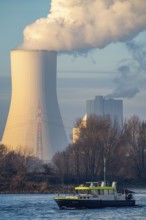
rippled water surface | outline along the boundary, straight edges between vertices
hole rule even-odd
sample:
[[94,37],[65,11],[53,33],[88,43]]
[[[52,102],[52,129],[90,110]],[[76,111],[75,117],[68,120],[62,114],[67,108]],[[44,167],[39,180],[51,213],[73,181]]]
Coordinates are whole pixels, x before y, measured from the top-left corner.
[[136,194],[135,193],[136,203],[139,205],[135,207],[123,208],[106,208],[90,210],[60,210],[56,204],[53,199],[55,195],[40,194],[36,195],[29,194],[23,195],[22,194],[16,195],[12,194],[8,195],[0,195],[0,220],[37,220],[44,219],[42,220],[48,219],[57,220],[61,219],[68,220],[90,220],[94,219],[99,220],[119,220],[117,219],[126,220],[146,220],[146,190],[135,190]]

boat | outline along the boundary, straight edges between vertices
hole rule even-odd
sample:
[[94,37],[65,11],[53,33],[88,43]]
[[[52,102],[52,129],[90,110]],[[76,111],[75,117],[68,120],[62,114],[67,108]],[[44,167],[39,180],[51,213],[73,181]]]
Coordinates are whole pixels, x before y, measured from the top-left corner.
[[60,209],[91,209],[107,207],[124,207],[135,206],[135,200],[133,194],[133,192],[128,190],[120,190],[122,191],[117,190],[117,183],[113,182],[110,184],[104,181],[100,182],[86,182],[85,184],[75,187],[75,193],[72,195],[59,195],[54,198],[55,202],[56,202]]
[[72,195],[59,195],[56,197],[54,199],[60,209],[91,209],[109,207],[128,207],[135,206],[136,204],[135,199],[133,195],[134,192],[131,191],[126,189],[118,190],[116,181],[113,181],[111,184],[107,181],[106,176],[106,157],[104,157],[104,179],[103,181],[91,182],[87,182],[84,184],[75,187],[75,193]]

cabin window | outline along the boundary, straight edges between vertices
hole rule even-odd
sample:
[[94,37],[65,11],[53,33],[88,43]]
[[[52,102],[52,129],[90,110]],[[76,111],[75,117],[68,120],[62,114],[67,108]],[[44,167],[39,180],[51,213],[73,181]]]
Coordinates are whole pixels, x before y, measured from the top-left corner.
[[97,190],[91,190],[92,194],[95,195],[97,194]]
[[104,193],[104,190],[99,190],[101,195],[105,194]]
[[78,190],[78,193],[81,194],[87,194],[89,192],[85,190]]
[[109,194],[114,194],[114,190],[109,190]]
[[108,190],[104,190],[104,194],[107,195],[108,194]]

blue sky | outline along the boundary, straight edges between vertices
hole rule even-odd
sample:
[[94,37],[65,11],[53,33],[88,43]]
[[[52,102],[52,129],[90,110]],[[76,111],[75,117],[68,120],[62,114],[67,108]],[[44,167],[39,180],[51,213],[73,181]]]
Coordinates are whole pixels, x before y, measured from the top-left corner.
[[[86,108],[86,99],[93,99],[97,95],[107,95],[113,92],[113,90],[117,87],[116,83],[120,77],[118,69],[121,65],[126,66],[134,62],[132,54],[129,51],[125,43],[117,43],[115,44],[111,44],[102,49],[96,49],[85,55],[77,55],[59,54],[58,57],[57,89],[58,95],[58,100],[62,116],[68,137],[77,118],[81,117],[85,114]],[[9,54],[11,49],[22,43],[23,39],[23,29],[29,24],[42,17],[47,16],[50,6],[50,0],[44,0],[39,1],[33,0],[27,0],[23,1],[17,0],[1,0],[0,3],[0,73],[0,137],[2,133],[8,112],[11,91],[10,70],[10,61]],[[146,106],[145,102],[146,92],[146,84],[145,77],[144,75],[143,86],[140,82],[138,86],[140,90],[134,97],[129,99],[127,98],[124,99],[124,117],[129,117],[135,114],[139,116],[142,119],[146,120]],[[141,42],[145,43],[146,31],[138,35],[134,40],[137,42]],[[138,80],[131,77],[129,80],[129,86],[134,81]]]

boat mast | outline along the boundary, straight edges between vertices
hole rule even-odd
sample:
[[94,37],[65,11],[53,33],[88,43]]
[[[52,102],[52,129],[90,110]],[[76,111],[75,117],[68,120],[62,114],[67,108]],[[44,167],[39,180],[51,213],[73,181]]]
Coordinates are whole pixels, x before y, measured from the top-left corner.
[[104,155],[104,182],[106,185],[106,157]]

